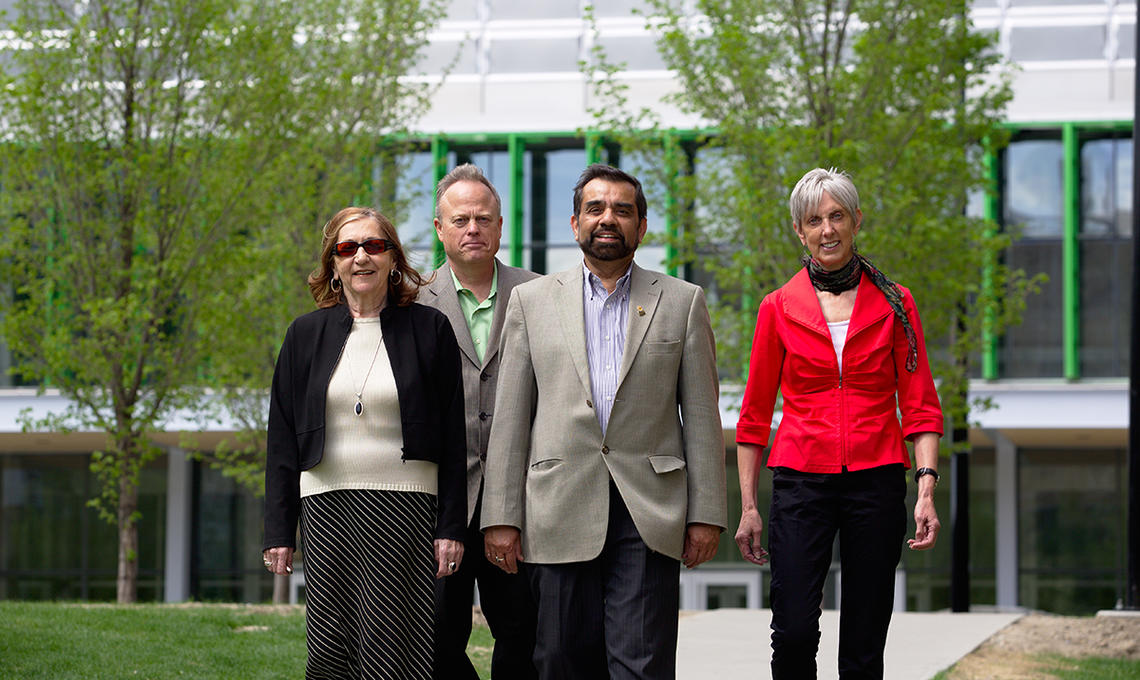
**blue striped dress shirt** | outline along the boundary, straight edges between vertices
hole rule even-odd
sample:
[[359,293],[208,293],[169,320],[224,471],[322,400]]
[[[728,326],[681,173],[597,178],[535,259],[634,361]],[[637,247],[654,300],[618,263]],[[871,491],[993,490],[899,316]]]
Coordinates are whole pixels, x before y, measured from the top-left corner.
[[631,265],[618,281],[614,291],[609,293],[600,279],[583,264],[583,293],[586,345],[593,401],[598,420],[604,436],[606,431],[618,385],[618,377],[622,361],[628,322]]

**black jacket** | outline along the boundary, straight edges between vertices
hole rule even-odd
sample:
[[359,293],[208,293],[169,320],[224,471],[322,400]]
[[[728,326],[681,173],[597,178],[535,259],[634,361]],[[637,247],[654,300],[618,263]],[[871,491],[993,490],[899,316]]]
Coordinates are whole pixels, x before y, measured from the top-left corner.
[[[448,318],[438,310],[414,303],[408,306],[387,306],[380,314],[382,331],[397,389],[403,438],[402,459],[430,461],[438,464],[438,505],[436,538],[462,540],[466,519],[464,403],[459,351]],[[268,426],[265,496],[265,548],[294,547],[300,504],[300,473],[318,464],[324,454],[326,390],[352,326],[352,316],[345,305],[311,311],[292,321],[277,359],[272,385]]]

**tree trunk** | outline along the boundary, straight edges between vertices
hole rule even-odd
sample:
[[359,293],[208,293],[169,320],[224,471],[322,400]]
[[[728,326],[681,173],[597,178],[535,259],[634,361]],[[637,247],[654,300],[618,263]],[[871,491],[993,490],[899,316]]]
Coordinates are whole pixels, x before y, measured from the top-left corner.
[[136,516],[138,505],[138,486],[131,471],[132,465],[127,464],[119,478],[118,527],[118,547],[117,602],[121,604],[133,603],[137,601],[138,559],[138,530]]

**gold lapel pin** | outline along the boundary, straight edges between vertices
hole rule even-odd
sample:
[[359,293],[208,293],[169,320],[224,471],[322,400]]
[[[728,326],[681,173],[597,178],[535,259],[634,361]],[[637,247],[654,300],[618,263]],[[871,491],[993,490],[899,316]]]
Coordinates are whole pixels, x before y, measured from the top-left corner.
[[638,305],[636,309],[639,316],[644,316],[645,312],[642,306]]

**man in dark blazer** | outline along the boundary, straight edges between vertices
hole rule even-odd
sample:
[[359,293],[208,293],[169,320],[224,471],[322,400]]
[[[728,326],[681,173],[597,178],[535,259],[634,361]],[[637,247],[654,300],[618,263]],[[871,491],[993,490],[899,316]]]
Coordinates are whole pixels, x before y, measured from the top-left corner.
[[491,670],[494,678],[528,679],[538,677],[532,660],[535,636],[535,609],[528,585],[521,575],[505,573],[481,557],[485,553],[480,526],[481,492],[499,368],[499,340],[509,298],[514,287],[537,276],[529,271],[503,265],[496,258],[502,231],[501,200],[493,185],[475,165],[463,164],[450,171],[437,185],[434,226],[447,258],[429,285],[421,289],[418,302],[441,310],[451,322],[461,353],[466,418],[468,527],[464,542],[466,558],[457,572],[437,581],[435,678],[478,680],[477,674],[465,652],[471,630],[474,586],[478,581],[481,608],[495,639]]
[[616,168],[595,164],[586,169],[575,186],[571,227],[585,259],[573,268],[518,286],[509,301],[503,332],[501,384],[489,446],[482,515],[489,558],[510,574],[524,559],[539,610],[535,661],[543,680],[611,678],[618,680],[670,680],[675,679],[680,563],[692,568],[712,557],[727,521],[724,442],[719,413],[715,342],[702,289],[692,284],[635,265],[634,252],[647,231],[646,201],[639,181]]

